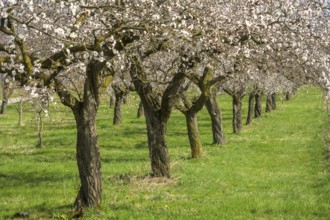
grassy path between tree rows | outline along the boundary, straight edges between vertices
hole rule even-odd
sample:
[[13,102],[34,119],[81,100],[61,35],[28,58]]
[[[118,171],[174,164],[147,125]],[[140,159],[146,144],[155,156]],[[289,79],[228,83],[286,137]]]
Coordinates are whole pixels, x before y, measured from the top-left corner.
[[[330,126],[328,114],[325,110],[321,90],[313,88],[303,88],[288,102],[281,103],[278,95],[278,110],[263,115],[260,119],[254,120],[252,126],[244,126],[242,132],[237,135],[231,134],[231,99],[227,96],[220,96],[219,101],[223,114],[226,142],[225,146],[215,146],[210,144],[212,140],[210,121],[205,108],[199,115],[199,126],[204,146],[205,157],[198,160],[190,159],[189,143],[187,138],[184,118],[179,112],[174,112],[170,120],[168,130],[168,143],[171,159],[173,179],[169,180],[145,178],[149,168],[145,126],[143,118],[136,119],[137,101],[136,95],[130,96],[130,104],[123,106],[123,125],[116,127],[112,125],[112,111],[105,102],[98,111],[98,131],[101,150],[104,195],[102,208],[85,213],[84,219],[330,219],[330,185],[329,162],[326,149],[330,146]],[[15,104],[8,107],[8,114],[0,117],[0,219],[9,218],[19,211],[29,213],[31,219],[68,219],[79,185],[79,181],[75,158],[75,134],[73,117],[69,110],[59,105],[50,109],[50,117],[45,119],[44,148],[38,149],[33,146],[37,143],[36,130],[36,122],[32,113],[27,111],[30,107],[25,105],[24,127],[20,128],[16,125],[18,120]],[[244,113],[245,117],[247,103],[245,99]]]

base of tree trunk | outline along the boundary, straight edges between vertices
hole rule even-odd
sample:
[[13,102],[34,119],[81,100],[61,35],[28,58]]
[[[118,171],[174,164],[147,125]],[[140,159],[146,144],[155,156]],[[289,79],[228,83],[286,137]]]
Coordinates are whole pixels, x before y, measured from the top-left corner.
[[187,128],[188,134],[191,150],[192,159],[193,158],[201,158],[203,155],[202,149],[202,145],[198,129],[197,116],[196,114],[192,113],[193,114],[188,113],[185,115],[186,117]]

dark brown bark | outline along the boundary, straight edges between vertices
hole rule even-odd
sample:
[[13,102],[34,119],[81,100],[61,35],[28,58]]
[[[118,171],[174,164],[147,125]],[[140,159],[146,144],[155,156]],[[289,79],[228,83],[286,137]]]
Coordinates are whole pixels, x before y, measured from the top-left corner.
[[272,110],[272,98],[270,94],[268,94],[266,98],[266,112],[271,112]]
[[80,188],[74,204],[74,206],[79,215],[85,207],[100,207],[102,199],[101,164],[96,128],[96,117],[97,111],[100,101],[100,93],[101,89],[99,86],[101,83],[106,81],[110,84],[110,80],[106,80],[107,75],[103,75],[102,69],[104,68],[105,62],[101,63],[97,61],[91,61],[86,68],[86,78],[84,86],[83,100],[78,100],[67,91],[59,81],[55,80],[57,91],[63,104],[70,107],[75,117],[77,132],[76,155],[80,181]]
[[237,94],[233,94],[232,96],[233,114],[232,125],[233,129],[233,133],[239,133],[242,128],[242,112],[241,114],[242,106],[242,98],[244,97]]
[[170,170],[170,161],[167,148],[166,139],[166,126],[174,104],[177,97],[176,95],[178,90],[183,83],[185,78],[184,72],[178,72],[169,84],[162,95],[154,92],[151,84],[147,82],[142,81],[139,75],[142,74],[142,68],[139,63],[141,61],[136,57],[132,59],[132,65],[130,70],[130,74],[136,90],[143,104],[147,127],[149,154],[151,165],[151,176],[158,177],[165,177],[170,178],[171,175]]
[[202,157],[203,153],[202,152],[202,145],[199,132],[198,129],[197,116],[198,115],[193,112],[193,113],[188,112],[185,114],[186,120],[187,128],[191,151],[192,158],[198,158]]
[[144,103],[140,102],[138,108],[137,114],[137,118],[139,118],[143,116],[144,115],[144,111],[143,104]]
[[252,92],[249,94],[248,107],[248,112],[246,124],[247,125],[251,124],[253,119],[254,105],[255,94],[256,93]]
[[104,65],[103,63],[91,62],[87,67],[87,77],[84,86],[84,101],[76,104],[72,109],[75,117],[77,130],[77,143],[76,148],[77,154],[76,154],[80,179],[81,184],[80,189],[74,204],[76,210],[79,210],[85,207],[97,207],[101,205],[102,197],[102,185],[101,164],[96,128],[96,115],[100,100],[99,99],[99,74]]
[[101,205],[102,192],[101,171],[101,166],[98,142],[97,138],[96,129],[96,107],[94,103],[87,107],[87,102],[82,104],[77,108],[72,109],[75,116],[77,129],[77,135],[76,154],[78,166],[80,181],[81,185],[76,199],[74,204],[75,210],[81,210],[86,207],[97,207]]
[[167,147],[166,140],[166,130],[167,122],[161,120],[161,111],[146,111],[145,109],[145,113],[147,128],[148,140],[149,152],[149,156],[151,164],[151,177],[165,177],[170,178],[171,175],[170,170],[170,160]]
[[210,116],[212,124],[213,142],[213,144],[219,144],[221,145],[225,143],[224,139],[222,121],[221,112],[216,99],[216,94],[212,92],[211,92],[209,97],[205,104],[206,107]]
[[114,112],[113,125],[118,125],[122,124],[122,112],[123,96],[125,96],[121,93],[116,93],[115,103]]
[[261,117],[262,113],[262,95],[260,93],[256,93],[255,96],[255,106],[254,110],[255,114],[255,118]]

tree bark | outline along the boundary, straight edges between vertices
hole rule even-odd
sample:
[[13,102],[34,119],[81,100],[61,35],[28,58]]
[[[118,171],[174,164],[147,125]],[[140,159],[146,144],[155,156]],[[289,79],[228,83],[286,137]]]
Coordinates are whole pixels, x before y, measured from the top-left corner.
[[19,106],[18,108],[19,120],[18,124],[20,128],[23,124],[23,99],[24,98],[20,97]]
[[74,204],[76,212],[81,213],[85,207],[100,207],[102,200],[102,184],[101,165],[98,141],[96,130],[96,116],[98,107],[100,103],[100,93],[101,89],[99,85],[103,82],[108,82],[104,85],[105,87],[112,81],[105,77],[113,77],[102,73],[102,71],[105,66],[105,62],[100,62],[93,60],[87,65],[86,72],[86,77],[84,87],[83,100],[79,100],[69,93],[60,82],[55,80],[57,92],[61,98],[61,102],[66,106],[70,107],[75,117],[77,133],[76,151],[76,155],[80,181],[80,188]]
[[219,107],[218,106],[215,93],[211,92],[209,97],[205,104],[206,107],[210,116],[212,124],[213,142],[213,144],[219,144],[221,145],[225,143],[224,138],[222,122],[221,112]]
[[77,130],[77,141],[76,148],[77,154],[76,154],[81,186],[74,204],[76,210],[82,209],[85,207],[97,207],[101,205],[102,193],[101,164],[96,128],[96,116],[99,103],[99,94],[96,94],[97,86],[97,80],[94,71],[95,67],[91,64],[87,69],[87,77],[84,86],[84,101],[77,104],[72,108],[75,117]]
[[42,114],[42,110],[39,110],[37,113],[37,115],[38,119],[37,117],[38,123],[37,121],[38,127],[37,125],[38,133],[38,142],[36,146],[36,147],[41,148],[42,148],[43,144],[42,146],[42,137],[43,127]]
[[77,141],[76,148],[77,154],[76,154],[81,185],[80,189],[74,204],[76,210],[84,209],[82,208],[87,207],[97,207],[101,205],[102,186],[101,179],[101,166],[99,150],[97,137],[96,130],[96,110],[95,105],[87,106],[84,104],[78,108],[72,109],[75,117],[77,129]]
[[3,79],[2,97],[2,102],[1,107],[0,114],[6,114],[8,101],[10,90],[9,92],[10,88],[10,83],[5,80],[7,79]]
[[76,144],[78,166],[81,185],[79,192],[74,205],[77,210],[84,207],[96,207],[101,205],[101,194],[102,190],[101,179],[101,168],[98,145],[95,122],[96,111],[92,112],[84,112],[85,108],[82,108],[77,109],[73,109],[76,121],[77,129],[77,146]]
[[2,105],[1,106],[0,114],[6,114],[7,110],[7,107],[8,99],[5,99],[3,95]]
[[185,76],[184,71],[180,71],[176,74],[174,76],[162,95],[153,91],[153,87],[150,83],[142,81],[139,75],[143,73],[140,61],[136,56],[132,60],[132,65],[130,70],[130,74],[136,90],[139,95],[143,105],[146,120],[148,141],[149,154],[151,165],[151,176],[156,177],[165,177],[170,178],[170,161],[166,141],[166,128],[167,122],[171,114],[172,108],[177,98],[177,94],[178,90],[185,80]]
[[[185,115],[189,140],[191,149],[192,158],[200,158],[203,156],[202,149],[202,144],[198,129],[197,115],[200,110],[204,107],[210,96],[211,92],[211,88],[213,84],[211,83],[213,75],[213,69],[206,67],[203,72],[203,76],[198,79],[195,83],[199,88],[201,92],[199,96],[193,101],[190,101],[186,93],[189,87],[189,83],[187,86],[180,88],[183,90],[180,91],[182,100],[185,107],[179,107],[179,110]],[[180,106],[180,104],[177,105]]]
[[190,144],[191,148],[191,152],[192,158],[201,158],[203,154],[202,151],[202,145],[199,132],[198,129],[197,114],[193,112],[189,112],[189,111],[185,114],[186,120],[187,128],[189,139]]
[[139,118],[143,116],[144,112],[143,104],[144,103],[140,102],[138,108],[137,114],[137,118]]
[[161,115],[161,111],[155,111],[151,110],[147,111],[145,109],[145,114],[147,127],[147,131],[149,151],[149,156],[151,164],[151,172],[152,170],[151,177],[165,177],[170,178],[171,174],[170,173],[170,161],[166,141],[166,130],[167,122],[163,121]]
[[266,98],[266,112],[271,112],[272,110],[272,98],[270,94],[268,94]]
[[127,104],[128,103],[128,99],[127,95],[129,94],[124,94],[122,98],[122,100],[123,104]]
[[114,116],[113,121],[113,125],[118,125],[122,124],[122,109],[123,99],[124,95],[122,93],[118,93],[114,96],[116,97],[115,99]]
[[114,107],[115,103],[115,97],[112,93],[110,96],[109,105],[110,108]]
[[262,95],[260,93],[256,93],[255,96],[255,106],[254,110],[255,114],[255,118],[261,117],[262,113]]
[[286,101],[290,101],[291,99],[291,93],[290,92],[286,92],[285,95],[285,99]]
[[128,92],[126,87],[124,83],[120,82],[119,82],[112,84],[113,91],[114,89],[115,99],[114,116],[113,120],[113,124],[116,125],[122,124],[122,105],[124,101],[124,99]]
[[233,94],[232,96],[233,114],[232,124],[233,128],[233,133],[239,133],[242,128],[242,112],[241,114],[242,106],[242,96],[236,95],[238,94]]
[[271,95],[272,105],[271,104],[272,110],[276,110],[277,107],[276,102],[276,93],[272,93]]
[[252,92],[249,94],[248,107],[248,112],[246,124],[247,125],[251,124],[253,119],[254,105],[255,94],[256,93]]

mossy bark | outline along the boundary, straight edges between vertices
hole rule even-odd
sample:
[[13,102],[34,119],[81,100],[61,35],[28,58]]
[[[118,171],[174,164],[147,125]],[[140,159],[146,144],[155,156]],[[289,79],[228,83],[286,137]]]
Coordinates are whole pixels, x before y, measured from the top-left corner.
[[193,113],[188,112],[185,114],[186,120],[187,128],[191,151],[192,158],[198,158],[202,157],[203,153],[202,152],[202,145],[200,135],[198,129],[197,114],[193,112]]

